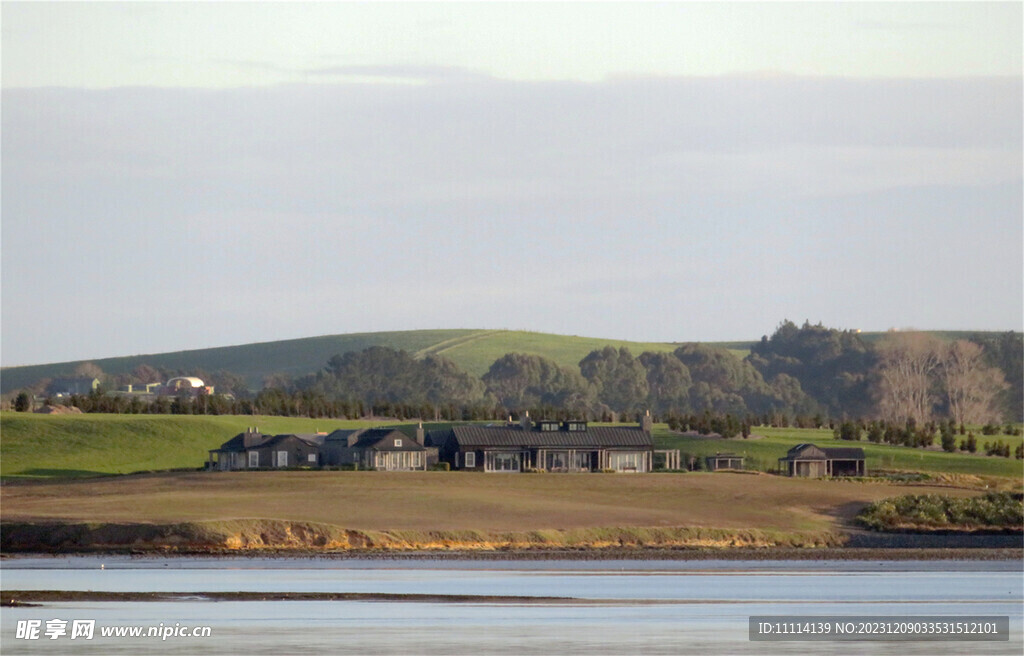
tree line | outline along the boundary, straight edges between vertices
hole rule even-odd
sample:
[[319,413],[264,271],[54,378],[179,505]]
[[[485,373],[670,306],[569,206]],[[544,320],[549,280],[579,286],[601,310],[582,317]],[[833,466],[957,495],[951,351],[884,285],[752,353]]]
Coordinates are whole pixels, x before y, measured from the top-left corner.
[[[572,368],[535,354],[509,353],[497,359],[481,378],[471,375],[446,358],[434,355],[417,359],[407,352],[379,346],[332,356],[320,371],[296,378],[281,374],[268,375],[260,391],[251,391],[242,377],[227,371],[167,370],[141,365],[127,375],[107,376],[92,363],[82,364],[74,374],[99,377],[107,388],[193,374],[216,386],[216,396],[160,398],[148,403],[130,397],[95,394],[70,400],[85,411],[262,414],[351,417],[373,415],[435,419],[496,419],[530,410],[533,415],[614,420],[648,410],[660,420],[699,426],[703,416],[736,419],[716,428],[737,432],[750,421],[779,426],[821,426],[853,419],[884,421],[893,426],[933,426],[936,436],[940,421],[951,420],[956,426],[1022,420],[1022,336],[1014,333],[945,342],[927,333],[891,332],[870,343],[857,332],[783,321],[772,335],[763,337],[744,359],[723,348],[697,343],[683,344],[671,352],[644,352],[636,356],[626,347],[593,350]],[[30,391],[46,390],[46,380]]]

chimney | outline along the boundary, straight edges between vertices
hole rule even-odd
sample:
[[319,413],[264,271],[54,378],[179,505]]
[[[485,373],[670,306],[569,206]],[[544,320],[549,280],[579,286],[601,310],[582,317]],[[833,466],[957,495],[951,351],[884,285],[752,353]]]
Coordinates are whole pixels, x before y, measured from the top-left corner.
[[640,428],[646,433],[650,434],[652,430],[653,421],[651,417],[648,409],[645,414],[640,421]]
[[261,441],[261,436],[256,428],[248,427],[243,435],[243,448],[249,448],[257,444]]
[[416,430],[416,434],[415,438],[417,443],[422,446],[426,445],[425,444],[425,433],[422,422],[419,422],[418,426]]
[[532,422],[530,419],[528,411],[525,411],[524,415],[521,420],[521,424],[522,430],[527,431],[532,430]]

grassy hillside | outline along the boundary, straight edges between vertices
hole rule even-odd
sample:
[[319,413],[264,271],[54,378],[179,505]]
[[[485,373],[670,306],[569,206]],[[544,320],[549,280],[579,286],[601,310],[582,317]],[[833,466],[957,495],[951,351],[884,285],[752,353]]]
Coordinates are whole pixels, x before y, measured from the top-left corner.
[[[255,389],[259,388],[265,375],[275,372],[283,372],[297,377],[323,368],[329,358],[335,354],[381,345],[413,352],[417,352],[449,340],[485,331],[463,330],[420,330],[415,331],[345,334],[203,349],[90,360],[109,374],[128,373],[140,364],[176,369],[200,368],[207,371],[228,370],[245,377]],[[0,392],[5,393],[21,388],[45,377],[53,377],[72,371],[84,360],[59,363],[3,368],[0,380]]]
[[92,476],[102,474],[121,474],[142,471],[201,467],[206,460],[208,450],[216,448],[248,426],[257,426],[265,433],[330,431],[335,429],[369,426],[373,422],[316,420],[303,418],[224,416],[96,415],[52,416],[2,412],[0,416],[0,476],[35,478]]
[[[127,373],[142,364],[173,369],[214,371],[227,370],[244,376],[252,389],[260,389],[264,376],[277,371],[299,377],[323,368],[328,359],[338,353],[362,350],[371,346],[384,346],[407,351],[422,356],[433,353],[448,357],[463,369],[477,376],[484,374],[493,362],[506,353],[522,352],[549,357],[563,366],[575,368],[590,351],[608,346],[627,347],[637,356],[644,351],[671,352],[681,343],[653,343],[519,331],[452,329],[344,334],[204,349],[89,360],[109,374]],[[3,368],[0,378],[0,394],[15,391],[42,379],[67,374],[85,361],[69,362]],[[741,358],[749,354],[749,346],[759,337],[755,335],[751,342],[721,342],[712,344],[728,349]],[[943,331],[933,333],[944,339],[955,339],[983,333]],[[862,333],[862,338],[875,341],[885,333]]]

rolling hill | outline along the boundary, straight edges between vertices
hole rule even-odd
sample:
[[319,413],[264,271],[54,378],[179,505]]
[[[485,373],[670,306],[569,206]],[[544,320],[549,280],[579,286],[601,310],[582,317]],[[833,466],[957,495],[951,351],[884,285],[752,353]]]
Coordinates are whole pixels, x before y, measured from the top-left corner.
[[[628,347],[636,356],[645,351],[671,352],[682,343],[653,343],[519,331],[471,329],[438,329],[390,332],[354,333],[172,352],[1,368],[0,373],[0,393],[11,393],[42,379],[71,374],[82,362],[93,362],[109,374],[127,373],[141,364],[187,371],[201,369],[208,372],[224,370],[244,376],[251,389],[259,389],[265,376],[278,371],[296,377],[322,369],[329,358],[336,354],[362,350],[372,346],[383,346],[407,351],[421,357],[431,354],[444,356],[469,373],[482,376],[494,361],[506,353],[519,352],[540,355],[554,360],[563,366],[574,368],[590,351],[608,346]],[[741,358],[749,352],[752,342],[716,342],[711,344],[727,348]],[[969,336],[977,332],[935,332],[940,338],[949,339]],[[861,336],[870,341],[885,333],[865,333]]]
[[[483,375],[495,360],[508,352],[524,352],[548,357],[573,368],[591,351],[609,345],[616,347],[626,346],[636,355],[648,350],[671,352],[679,345],[670,343],[646,343],[519,331],[451,329],[344,334],[232,346],[91,360],[109,374],[127,373],[142,364],[173,369],[202,369],[208,372],[227,370],[245,377],[252,389],[260,389],[264,375],[276,372],[299,376],[322,369],[329,358],[339,353],[362,350],[372,346],[383,346],[407,351],[421,357],[431,354],[440,355],[452,360],[461,368],[477,376]],[[6,393],[20,389],[43,378],[69,374],[83,361],[3,368],[0,377],[0,392]],[[744,348],[743,343],[731,343],[725,346]],[[737,352],[745,355],[746,349]]]

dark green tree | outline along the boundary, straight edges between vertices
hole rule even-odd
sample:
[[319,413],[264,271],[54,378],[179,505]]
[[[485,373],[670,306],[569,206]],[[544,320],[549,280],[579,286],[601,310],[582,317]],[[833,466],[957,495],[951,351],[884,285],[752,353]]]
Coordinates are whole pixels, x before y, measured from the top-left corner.
[[31,410],[32,400],[28,392],[22,391],[16,397],[14,401],[14,410],[18,412],[26,412]]
[[580,361],[580,372],[596,389],[598,400],[607,405],[613,412],[628,413],[639,411],[646,402],[649,391],[646,368],[624,347],[618,349],[608,346],[600,350],[593,351]]
[[664,416],[670,413],[686,413],[690,411],[690,401],[689,394],[692,383],[689,371],[679,359],[667,353],[643,352],[638,359],[645,369],[648,387],[648,397],[647,404],[651,411],[658,416]]
[[518,353],[511,353],[503,356],[493,363],[482,379],[488,390],[505,409],[517,413],[523,410],[545,406],[561,407],[569,410],[586,412],[593,405],[595,398],[593,388],[580,374],[560,366],[552,360],[541,356]]

